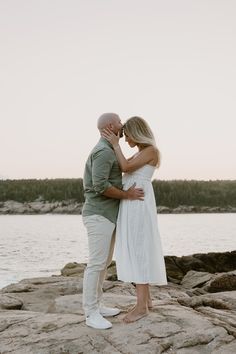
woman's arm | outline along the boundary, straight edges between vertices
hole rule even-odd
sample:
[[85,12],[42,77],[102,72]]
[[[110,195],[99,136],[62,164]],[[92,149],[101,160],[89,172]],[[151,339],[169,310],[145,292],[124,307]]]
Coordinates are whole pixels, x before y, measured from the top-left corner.
[[125,172],[132,172],[145,165],[153,161],[154,157],[155,151],[154,147],[150,146],[146,147],[135,156],[128,160],[124,157],[123,153],[120,147],[120,145],[118,145],[114,147],[114,149],[115,153],[122,171]]

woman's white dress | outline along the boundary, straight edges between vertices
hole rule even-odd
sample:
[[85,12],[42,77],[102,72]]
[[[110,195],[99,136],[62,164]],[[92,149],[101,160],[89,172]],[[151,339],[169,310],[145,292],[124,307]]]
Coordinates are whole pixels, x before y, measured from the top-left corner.
[[159,285],[163,285],[167,284],[165,264],[162,249],[161,241],[158,229],[156,205],[151,179],[156,167],[147,164],[132,173],[127,173],[123,175],[123,187],[125,191],[135,183],[137,187],[143,188],[145,196],[143,201],[137,200],[121,200],[117,222],[116,235],[115,257],[116,261],[118,279],[127,282],[133,282],[139,284],[153,283]]

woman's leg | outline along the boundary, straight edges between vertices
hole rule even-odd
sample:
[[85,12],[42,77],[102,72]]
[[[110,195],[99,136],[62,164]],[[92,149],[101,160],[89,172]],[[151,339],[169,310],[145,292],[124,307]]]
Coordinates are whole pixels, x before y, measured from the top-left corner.
[[[150,288],[148,285],[148,309],[152,309],[153,308],[151,295],[150,294]],[[136,307],[136,303],[133,307],[132,305],[132,309],[131,307],[129,312],[135,308]],[[134,285],[136,289],[136,284],[134,283],[132,283],[133,287]]]
[[124,321],[127,322],[127,323],[136,321],[145,316],[148,314],[148,303],[149,285],[147,284],[136,284],[137,302],[137,303],[133,310],[132,310],[125,316]]

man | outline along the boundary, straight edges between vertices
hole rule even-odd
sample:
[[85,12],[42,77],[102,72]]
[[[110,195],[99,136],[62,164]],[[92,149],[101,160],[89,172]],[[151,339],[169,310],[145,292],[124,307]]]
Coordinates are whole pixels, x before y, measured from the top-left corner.
[[[102,296],[102,288],[106,273],[106,269],[112,260],[115,237],[115,229],[119,206],[120,199],[141,200],[144,196],[143,190],[134,186],[134,185],[126,191],[122,191],[122,174],[112,146],[107,140],[101,137],[99,141],[90,154],[86,163],[83,180],[85,196],[85,201],[82,213],[83,221],[88,234],[89,260],[85,271],[83,285],[83,303],[86,319],[86,324],[91,327],[99,329],[106,329],[112,327],[112,323],[103,317],[114,316],[120,313],[120,309],[104,307],[101,302]],[[108,128],[117,135],[123,126],[118,115],[113,113],[106,113],[98,118],[97,126],[101,134],[103,129]]]

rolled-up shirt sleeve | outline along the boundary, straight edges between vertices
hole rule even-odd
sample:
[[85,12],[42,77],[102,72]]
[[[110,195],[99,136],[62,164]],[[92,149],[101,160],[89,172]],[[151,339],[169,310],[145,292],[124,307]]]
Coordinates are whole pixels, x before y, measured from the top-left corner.
[[93,154],[92,175],[92,182],[94,190],[97,194],[103,194],[106,189],[110,187],[112,187],[112,185],[109,180],[111,169],[114,162],[114,154],[112,150],[103,150],[105,149],[97,151]]

